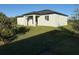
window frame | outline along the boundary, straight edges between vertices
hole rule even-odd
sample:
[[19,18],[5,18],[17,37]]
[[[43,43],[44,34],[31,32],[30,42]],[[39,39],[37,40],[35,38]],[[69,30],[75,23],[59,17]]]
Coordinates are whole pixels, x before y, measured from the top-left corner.
[[49,21],[49,15],[46,15],[45,18],[45,20]]

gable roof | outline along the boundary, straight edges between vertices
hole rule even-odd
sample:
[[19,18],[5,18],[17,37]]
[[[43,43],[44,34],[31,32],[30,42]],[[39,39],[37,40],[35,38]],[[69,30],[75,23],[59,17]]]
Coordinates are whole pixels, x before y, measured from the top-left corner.
[[52,14],[57,14],[65,16],[69,16],[68,15],[58,12],[46,9],[46,10],[37,11],[31,12],[21,15],[22,16],[29,15],[33,15],[33,14],[37,15],[41,15]]

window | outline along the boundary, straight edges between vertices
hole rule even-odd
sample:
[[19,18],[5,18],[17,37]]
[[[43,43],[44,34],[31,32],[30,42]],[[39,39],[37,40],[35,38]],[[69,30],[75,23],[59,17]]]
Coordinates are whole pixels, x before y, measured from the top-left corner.
[[49,16],[45,16],[45,18],[48,22],[49,20]]

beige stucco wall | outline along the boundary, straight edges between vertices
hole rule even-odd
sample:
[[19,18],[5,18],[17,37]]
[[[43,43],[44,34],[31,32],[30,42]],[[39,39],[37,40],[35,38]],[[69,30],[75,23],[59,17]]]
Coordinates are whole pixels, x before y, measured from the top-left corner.
[[[67,17],[65,16],[60,15],[56,14],[51,14],[47,15],[43,15],[38,18],[38,25],[41,26],[54,26],[54,27],[67,25]],[[45,20],[45,16],[49,16],[49,21]]]
[[18,25],[22,25],[27,26],[27,19],[26,21],[25,17],[18,17],[17,19],[17,23]]
[[60,15],[56,14],[51,15],[53,16],[53,20],[54,24],[52,25],[57,26],[62,26],[67,25],[67,16]]
[[[38,20],[38,25],[41,26],[54,26],[52,24],[54,23],[50,21],[52,21],[52,19],[51,15],[43,15],[39,17]],[[45,16],[49,16],[49,21],[45,19]]]
[[[36,26],[35,17],[35,15],[28,15],[28,16],[18,17],[17,19],[17,23],[18,25],[29,26]],[[30,16],[33,16],[33,19],[29,19],[28,24],[27,23],[27,18]]]
[[[67,17],[65,16],[60,15],[56,14],[49,14],[47,15],[41,15],[38,19],[38,26],[53,26],[54,27],[67,25]],[[25,16],[23,17],[18,17],[17,19],[17,23],[18,25],[22,25],[27,26],[27,17],[29,16]],[[31,26],[36,26],[35,20],[35,16],[37,15],[31,15],[33,16],[33,20],[31,19],[29,20],[28,25]],[[45,18],[45,16],[49,16],[49,20],[48,22]],[[33,21],[33,22],[32,23],[32,21]]]

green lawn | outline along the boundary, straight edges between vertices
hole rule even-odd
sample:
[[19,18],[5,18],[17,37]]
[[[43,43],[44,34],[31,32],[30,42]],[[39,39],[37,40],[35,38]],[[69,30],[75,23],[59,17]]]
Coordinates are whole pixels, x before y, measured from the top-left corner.
[[59,54],[66,54],[64,55],[69,54],[79,54],[79,38],[74,36],[75,35],[74,30],[71,26],[65,26],[63,27],[56,28],[50,27],[30,27],[30,31],[25,33],[24,35],[18,35],[18,37],[14,42],[0,47],[0,54],[15,54],[15,55],[19,54],[22,55],[20,54],[24,55],[22,54],[26,55],[27,54],[32,55],[47,54],[55,54],[53,55],[57,54],[61,55]]
[[29,32],[24,33],[26,34],[18,35],[18,39],[17,37],[14,41],[16,41],[20,40],[34,36],[45,33],[46,32],[47,32],[57,29],[56,27],[49,27],[45,26],[47,27],[43,26],[38,26],[40,27],[26,27],[30,29]]

